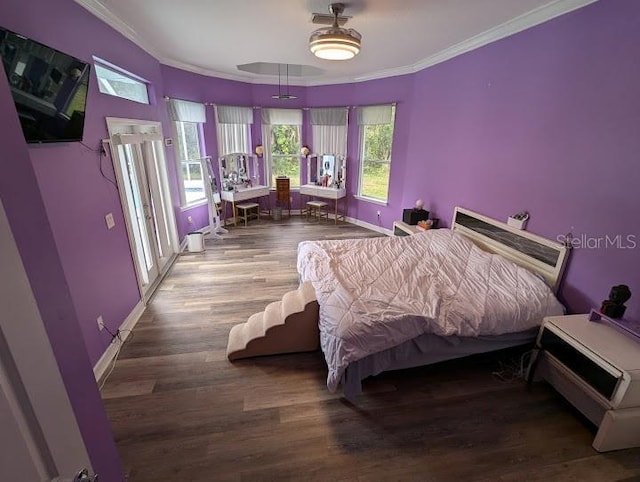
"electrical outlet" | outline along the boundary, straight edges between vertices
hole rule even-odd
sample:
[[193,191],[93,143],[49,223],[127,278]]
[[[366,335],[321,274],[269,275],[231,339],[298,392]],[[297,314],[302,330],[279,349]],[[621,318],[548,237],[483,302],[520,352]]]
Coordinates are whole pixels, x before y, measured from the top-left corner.
[[377,216],[379,219],[381,215],[381,211],[379,210],[377,210]]
[[100,331],[103,331],[105,327],[103,318],[102,316],[98,316],[97,321],[97,325]]
[[187,219],[187,220],[189,224],[193,224],[193,220],[192,216],[188,216]]

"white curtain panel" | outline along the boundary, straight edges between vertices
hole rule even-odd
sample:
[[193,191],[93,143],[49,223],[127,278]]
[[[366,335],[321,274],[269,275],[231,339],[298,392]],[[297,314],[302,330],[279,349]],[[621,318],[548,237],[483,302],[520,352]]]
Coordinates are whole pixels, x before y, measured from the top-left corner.
[[312,136],[313,142],[312,144],[313,152],[319,154],[331,154],[340,155],[346,157],[347,147],[347,125],[312,125]]
[[311,125],[338,126],[343,126],[347,124],[348,116],[348,109],[345,107],[340,107],[336,108],[312,108],[309,110],[310,114],[310,121]]
[[303,121],[302,109],[281,109],[269,108],[261,110],[261,116],[262,124],[273,125],[302,125]]
[[215,109],[217,122],[221,124],[253,124],[253,109],[250,107],[228,106],[224,105],[219,105],[214,107]]
[[392,104],[386,105],[364,106],[357,108],[357,119],[358,125],[368,125],[387,124],[392,121]]
[[310,120],[312,127],[312,142],[313,151],[318,154],[332,154],[346,156],[347,144],[348,109],[345,107],[339,107],[335,108],[310,108]]
[[271,129],[271,125],[262,123],[262,143],[264,150],[263,157],[264,161],[265,179],[265,184],[271,187],[271,152],[272,146]]
[[168,109],[171,120],[183,122],[206,123],[206,116],[205,105],[200,103],[174,99],[169,99],[168,104]]
[[216,125],[218,145],[218,152],[219,156],[236,153],[251,154],[250,127],[248,124],[223,124],[217,123]]

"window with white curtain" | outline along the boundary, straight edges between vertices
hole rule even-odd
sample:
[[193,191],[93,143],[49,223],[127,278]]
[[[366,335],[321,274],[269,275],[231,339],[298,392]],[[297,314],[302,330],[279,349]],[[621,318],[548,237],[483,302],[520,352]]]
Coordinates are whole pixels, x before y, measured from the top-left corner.
[[265,178],[271,187],[275,187],[275,179],[279,176],[289,177],[291,187],[299,187],[301,183],[301,169],[300,165],[301,155],[301,139],[302,109],[262,109],[261,113],[262,121],[262,131],[266,174]]
[[388,197],[395,112],[395,105],[360,106],[357,111],[358,123],[360,127],[360,158],[358,196],[387,203]]
[[215,107],[216,124],[219,156],[235,153],[251,153],[251,125],[253,122],[253,111],[251,107],[226,106],[220,105]]
[[204,155],[201,148],[202,144],[202,126],[206,121],[205,105],[193,102],[170,99],[168,103],[169,115],[173,122],[176,143],[174,143],[178,168],[182,178],[180,185],[181,206],[189,206],[206,200],[202,162]]
[[347,138],[348,110],[345,106],[338,108],[310,108],[310,121],[312,128],[312,143],[313,151],[318,154],[334,154],[340,156],[346,157],[347,149]]

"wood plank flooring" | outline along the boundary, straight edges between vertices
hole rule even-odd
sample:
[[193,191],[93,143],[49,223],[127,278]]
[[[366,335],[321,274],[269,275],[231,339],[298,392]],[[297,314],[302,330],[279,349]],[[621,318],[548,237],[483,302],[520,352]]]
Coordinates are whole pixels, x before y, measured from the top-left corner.
[[297,286],[296,249],[300,240],[373,236],[377,234],[349,224],[312,224],[295,217],[278,223],[265,221],[231,229],[223,241],[207,241],[207,252],[181,255],[152,300],[123,350],[101,393],[130,482],[223,481],[523,481],[624,481],[640,480],[640,448],[598,455],[590,446],[596,430],[548,386],[539,383],[528,391],[520,381],[505,382],[492,375],[506,362],[517,363],[522,352],[518,349],[385,374],[365,382],[365,391],[353,405],[326,389],[326,369],[321,352],[241,360],[232,364],[224,357],[229,329]]

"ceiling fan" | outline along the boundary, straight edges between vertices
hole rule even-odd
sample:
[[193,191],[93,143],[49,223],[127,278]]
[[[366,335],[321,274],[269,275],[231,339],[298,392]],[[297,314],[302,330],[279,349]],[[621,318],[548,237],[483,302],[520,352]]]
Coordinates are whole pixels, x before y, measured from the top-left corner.
[[319,28],[312,33],[309,40],[309,48],[314,55],[319,58],[329,60],[348,60],[353,58],[360,52],[361,46],[361,34],[352,28],[347,29],[342,27],[350,17],[342,16],[345,6],[343,3],[331,3],[329,6],[330,15],[314,13],[311,21],[318,24],[331,25],[330,27]]

